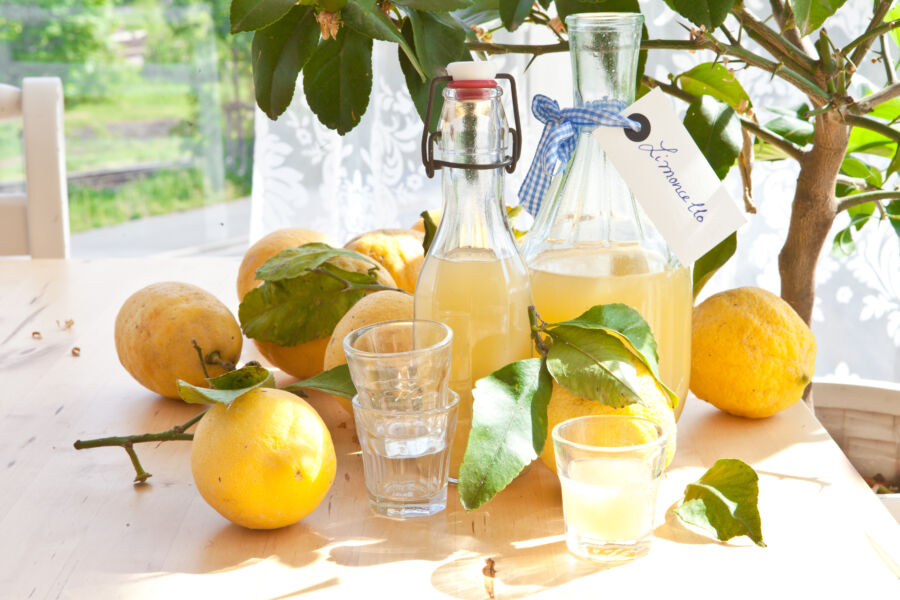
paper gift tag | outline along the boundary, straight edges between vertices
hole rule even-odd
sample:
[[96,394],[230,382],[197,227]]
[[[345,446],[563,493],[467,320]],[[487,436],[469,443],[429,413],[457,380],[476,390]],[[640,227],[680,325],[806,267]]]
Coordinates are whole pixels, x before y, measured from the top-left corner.
[[659,89],[654,89],[621,113],[641,123],[642,128],[640,132],[614,127],[598,127],[593,134],[636,198],[682,264],[689,265],[731,234],[746,221],[743,211],[736,205],[684,126],[669,101]]

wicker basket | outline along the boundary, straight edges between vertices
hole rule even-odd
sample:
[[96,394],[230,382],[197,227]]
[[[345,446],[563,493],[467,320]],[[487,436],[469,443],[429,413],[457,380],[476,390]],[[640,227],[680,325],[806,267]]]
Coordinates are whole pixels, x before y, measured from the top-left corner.
[[[892,483],[900,482],[900,385],[881,381],[856,380],[844,382],[815,380],[813,387],[813,397],[816,416],[843,451],[859,473],[865,477],[872,477],[879,473]],[[896,519],[900,522],[900,494],[878,494],[883,502]]]

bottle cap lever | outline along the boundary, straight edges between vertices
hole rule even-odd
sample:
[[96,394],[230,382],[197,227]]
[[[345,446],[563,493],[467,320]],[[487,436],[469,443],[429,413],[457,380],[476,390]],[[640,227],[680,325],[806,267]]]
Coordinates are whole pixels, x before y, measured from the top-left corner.
[[430,85],[421,145],[422,159],[428,178],[432,178],[436,170],[445,166],[453,168],[474,169],[488,169],[505,168],[508,173],[513,173],[515,169],[521,154],[521,125],[518,105],[516,84],[512,75],[505,73],[497,73],[496,78],[509,80],[511,92],[511,99],[515,127],[509,129],[513,139],[512,155],[507,155],[501,162],[490,164],[477,164],[457,163],[434,159],[434,141],[442,136],[440,131],[429,132],[429,126],[431,119],[435,93],[437,84],[441,82],[448,82],[452,80],[451,76],[441,76],[433,78]]

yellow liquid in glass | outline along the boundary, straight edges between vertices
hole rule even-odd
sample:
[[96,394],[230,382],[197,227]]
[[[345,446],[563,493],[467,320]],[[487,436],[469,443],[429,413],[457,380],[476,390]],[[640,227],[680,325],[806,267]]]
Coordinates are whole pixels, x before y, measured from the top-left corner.
[[648,537],[652,531],[656,496],[656,483],[646,462],[636,458],[605,458],[574,461],[568,465],[568,476],[560,477],[564,513],[567,532],[570,538],[588,538],[598,542],[617,543],[637,542]]
[[680,414],[689,387],[691,322],[693,304],[690,270],[684,267],[663,271],[662,257],[633,243],[589,246],[543,252],[531,262],[532,291],[536,308],[542,319],[548,322],[558,322],[576,317],[596,304],[623,303],[637,310],[649,324],[658,344],[660,378],[681,398],[675,416]]
[[492,250],[467,248],[453,250],[446,258],[428,257],[418,280],[415,297],[415,317],[443,322],[453,330],[450,386],[460,397],[456,430],[451,451],[450,476],[456,477],[465,451],[472,420],[472,390],[476,381],[509,363],[530,357],[532,347],[527,309],[531,302],[528,274],[520,258],[498,260]]

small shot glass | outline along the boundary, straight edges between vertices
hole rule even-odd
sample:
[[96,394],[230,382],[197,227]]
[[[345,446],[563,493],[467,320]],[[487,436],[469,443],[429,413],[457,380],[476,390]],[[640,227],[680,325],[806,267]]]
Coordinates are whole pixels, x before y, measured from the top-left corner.
[[364,407],[397,409],[410,411],[437,408],[446,405],[452,352],[452,330],[441,322],[418,319],[409,319],[375,323],[353,331],[344,338],[343,345],[352,380],[357,390],[360,406]]
[[666,434],[658,424],[645,418],[616,415],[596,415],[574,418],[558,424],[551,432],[556,459],[557,471],[561,484],[567,547],[576,557],[607,562],[622,562],[641,557],[649,551],[654,519],[658,484],[664,470]]
[[424,410],[405,410],[401,407],[388,405],[384,408],[362,407],[359,394],[352,401],[357,433],[362,451],[365,483],[370,504],[375,513],[383,516],[402,519],[432,515],[446,508],[450,452],[456,424],[459,396],[451,390],[447,390],[444,405]]

